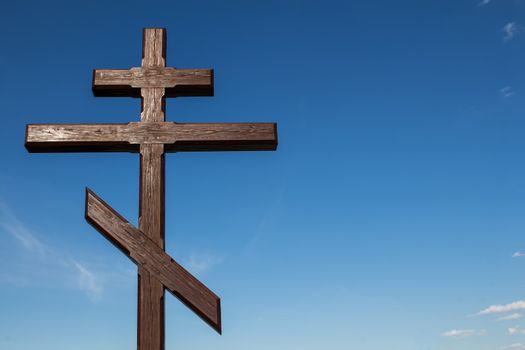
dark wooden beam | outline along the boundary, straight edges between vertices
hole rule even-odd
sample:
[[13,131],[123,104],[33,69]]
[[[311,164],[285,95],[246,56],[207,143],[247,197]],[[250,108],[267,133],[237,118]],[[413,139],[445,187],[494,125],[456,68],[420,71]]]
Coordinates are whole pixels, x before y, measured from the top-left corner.
[[151,239],[144,233],[132,225],[89,189],[86,189],[86,207],[85,216],[87,221],[133,261],[147,270],[155,279],[159,281],[174,295],[218,332],[221,334],[220,298],[211,291],[168,255]]
[[172,67],[166,67],[166,30],[162,28],[146,28],[143,32],[142,66],[128,69],[94,69],[93,74],[92,90],[95,96],[128,97],[143,97],[144,89],[153,88],[162,88],[164,97],[191,96],[213,96],[213,69],[179,69]]
[[[163,254],[164,250],[165,181],[164,173],[165,167],[164,145],[159,143],[153,144],[142,143],[139,148],[140,152],[139,218],[139,230],[155,244]],[[137,346],[138,350],[165,350],[165,325],[164,284],[141,263],[138,267],[138,321],[137,326],[138,342]],[[163,69],[166,64],[166,30],[161,28],[143,29],[142,69]],[[140,89],[141,93],[141,125],[145,123],[161,123],[165,121],[165,89],[161,87],[145,87]]]
[[128,124],[30,124],[26,126],[25,145],[26,149],[31,153],[80,152],[138,152],[139,145],[130,145],[127,139],[122,136],[122,131]]
[[138,123],[118,124],[27,124],[25,145],[28,151],[36,153],[47,152],[139,152],[139,143],[154,143],[165,144],[165,152],[194,151],[208,151],[275,150],[277,146],[277,129],[275,123],[183,123],[161,122],[142,122]]
[[118,69],[97,69],[93,71],[93,77],[92,90],[95,96],[100,97],[141,97],[141,88],[151,88],[156,87],[165,88],[165,93],[166,97],[188,96],[213,96],[213,69],[178,69],[170,67],[156,67],[148,68],[139,67],[126,70]]

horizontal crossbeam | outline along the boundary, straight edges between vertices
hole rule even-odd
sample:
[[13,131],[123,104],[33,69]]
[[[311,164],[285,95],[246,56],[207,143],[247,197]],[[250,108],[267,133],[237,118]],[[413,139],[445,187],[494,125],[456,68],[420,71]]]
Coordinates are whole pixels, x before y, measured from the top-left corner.
[[163,284],[167,289],[217,331],[221,334],[220,298],[211,291],[168,255],[153,241],[127,221],[89,189],[86,189],[86,206],[85,217],[88,222],[125,254],[138,265],[147,270],[152,276]]
[[121,69],[98,69],[93,71],[93,80],[92,89],[95,96],[116,96],[141,97],[141,88],[165,88],[165,97],[188,96],[213,96],[213,69],[178,69],[170,67],[136,67],[127,70]]
[[184,123],[162,122],[138,122],[140,123],[114,124],[27,124],[25,145],[28,151],[36,153],[45,152],[138,152],[141,143],[150,143],[165,144],[165,152],[192,151],[273,150],[277,147],[276,123]]

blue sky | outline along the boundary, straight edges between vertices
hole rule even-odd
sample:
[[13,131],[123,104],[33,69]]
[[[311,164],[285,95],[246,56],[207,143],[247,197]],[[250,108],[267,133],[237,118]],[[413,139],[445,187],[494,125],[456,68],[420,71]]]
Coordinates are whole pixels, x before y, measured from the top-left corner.
[[93,98],[91,91],[92,68],[126,68],[140,65],[142,27],[166,27],[168,32],[168,65],[184,68],[215,68],[215,96],[168,100],[167,120],[183,122],[278,122],[279,147],[277,152],[189,153],[168,154],[166,168],[166,250],[222,298],[223,336],[218,335],[168,293],[166,305],[166,349],[340,350],[480,350],[525,349],[525,99],[525,0],[387,1],[155,1],[97,1],[82,2],[52,1],[4,1],[0,6],[0,93],[2,104],[0,194],[0,350],[35,349],[130,349],[136,346],[136,266],[84,221],[84,189],[87,185],[135,225],[138,218],[138,156],[134,154],[28,154],[23,145],[26,123],[122,123],[139,120],[140,102],[130,98]]

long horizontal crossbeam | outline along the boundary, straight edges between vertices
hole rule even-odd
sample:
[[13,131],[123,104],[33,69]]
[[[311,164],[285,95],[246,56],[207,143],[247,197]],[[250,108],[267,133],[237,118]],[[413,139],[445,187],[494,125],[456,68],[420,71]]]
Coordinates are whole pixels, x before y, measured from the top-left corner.
[[133,261],[147,270],[151,276],[161,282],[167,289],[217,331],[221,334],[220,298],[211,291],[174,260],[160,247],[144,233],[132,225],[89,189],[86,189],[86,203],[85,216],[87,221]]
[[134,122],[125,124],[27,124],[25,145],[29,152],[109,152],[113,151],[130,152],[139,152],[141,143],[152,143],[165,144],[165,152],[192,151],[264,150],[275,150],[277,146],[276,124],[272,123],[184,123],[162,122]]

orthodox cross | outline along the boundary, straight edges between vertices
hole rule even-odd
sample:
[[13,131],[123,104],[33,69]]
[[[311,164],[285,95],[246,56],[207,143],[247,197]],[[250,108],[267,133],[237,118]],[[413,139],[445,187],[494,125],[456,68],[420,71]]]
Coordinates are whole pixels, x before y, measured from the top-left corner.
[[138,265],[138,350],[164,350],[164,288],[168,290],[218,332],[221,333],[220,299],[167,254],[164,248],[164,152],[197,151],[263,150],[275,150],[277,146],[276,123],[178,123],[165,121],[165,97],[190,96],[213,96],[213,69],[178,69],[165,66],[166,30],[154,28],[143,30],[142,66],[129,69],[110,69],[94,70],[92,90],[95,96],[115,96],[142,97],[142,110],[139,121],[125,124],[51,124],[27,125],[25,146],[29,152],[140,152],[140,175],[139,228],[134,227],[94,193],[90,189],[86,189],[85,217],[88,222]]

